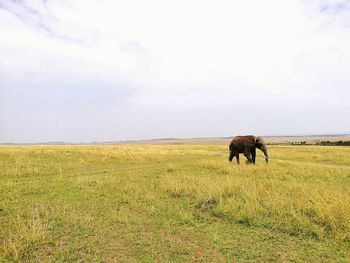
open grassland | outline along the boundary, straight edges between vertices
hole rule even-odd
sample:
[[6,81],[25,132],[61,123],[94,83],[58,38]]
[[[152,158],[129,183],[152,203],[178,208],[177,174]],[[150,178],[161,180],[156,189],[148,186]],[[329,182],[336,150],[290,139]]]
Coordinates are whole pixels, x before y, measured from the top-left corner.
[[255,262],[350,262],[350,147],[294,146],[269,147],[270,165],[266,166],[259,156],[257,166],[227,164],[228,150],[226,145],[107,145],[99,146],[0,146],[0,261],[41,262],[86,261],[93,262]]

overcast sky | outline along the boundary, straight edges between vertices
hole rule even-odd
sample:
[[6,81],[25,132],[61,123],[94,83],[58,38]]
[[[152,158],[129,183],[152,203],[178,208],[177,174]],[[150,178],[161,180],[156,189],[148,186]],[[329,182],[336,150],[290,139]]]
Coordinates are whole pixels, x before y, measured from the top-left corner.
[[230,136],[241,134],[272,135],[287,135],[345,133],[350,132],[350,1],[256,0],[233,1],[155,0],[126,1],[106,0],[0,0],[0,142],[33,142],[56,141],[82,142],[175,137],[197,137]]

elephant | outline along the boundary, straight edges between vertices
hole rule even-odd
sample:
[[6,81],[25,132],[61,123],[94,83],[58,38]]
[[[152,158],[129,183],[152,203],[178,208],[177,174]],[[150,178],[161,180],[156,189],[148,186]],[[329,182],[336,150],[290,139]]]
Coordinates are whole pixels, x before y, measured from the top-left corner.
[[261,137],[256,137],[252,135],[248,135],[244,136],[237,136],[233,138],[229,146],[229,161],[232,162],[233,157],[236,157],[237,162],[238,166],[240,163],[239,158],[239,154],[242,152],[247,159],[247,164],[251,163],[255,164],[256,152],[256,148],[260,149],[262,152],[264,156],[266,164],[268,164],[268,154],[266,145],[264,141]]

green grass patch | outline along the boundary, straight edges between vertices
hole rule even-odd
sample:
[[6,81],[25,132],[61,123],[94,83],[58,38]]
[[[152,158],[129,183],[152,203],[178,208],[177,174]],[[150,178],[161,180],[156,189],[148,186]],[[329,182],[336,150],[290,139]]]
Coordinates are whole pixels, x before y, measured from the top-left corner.
[[230,262],[234,261],[245,262],[267,261],[288,262],[350,262],[350,147],[297,146],[291,147],[274,146],[269,148],[270,163],[267,167],[259,156],[256,166],[228,164],[227,146],[215,145],[200,146],[194,145],[165,145],[111,146],[46,146],[0,147],[0,261],[39,262],[85,261],[94,262]]

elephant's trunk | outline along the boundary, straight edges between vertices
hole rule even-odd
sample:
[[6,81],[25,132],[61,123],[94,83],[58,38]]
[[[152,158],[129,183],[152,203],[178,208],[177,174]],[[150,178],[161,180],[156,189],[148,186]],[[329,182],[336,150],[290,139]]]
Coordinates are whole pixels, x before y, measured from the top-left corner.
[[262,152],[264,156],[266,163],[267,165],[268,161],[268,157],[269,159],[266,145],[263,145],[261,149]]

